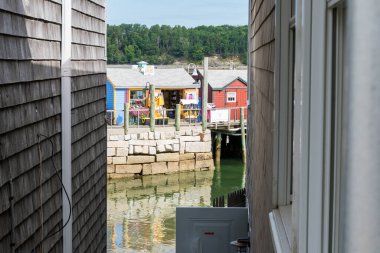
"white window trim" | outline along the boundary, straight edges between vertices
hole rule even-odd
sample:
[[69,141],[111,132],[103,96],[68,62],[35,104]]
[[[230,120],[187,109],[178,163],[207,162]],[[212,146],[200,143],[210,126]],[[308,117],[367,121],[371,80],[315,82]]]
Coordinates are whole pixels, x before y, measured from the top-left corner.
[[[237,96],[236,92],[228,92],[227,90],[226,95],[226,102],[229,103],[236,103],[236,94]],[[233,98],[234,99],[233,101],[229,101],[229,98]]]

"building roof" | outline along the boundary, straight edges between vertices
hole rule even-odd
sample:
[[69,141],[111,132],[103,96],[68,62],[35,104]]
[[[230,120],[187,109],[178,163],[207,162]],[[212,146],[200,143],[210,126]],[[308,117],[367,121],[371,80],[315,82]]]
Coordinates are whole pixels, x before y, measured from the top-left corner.
[[[246,85],[247,81],[247,70],[208,70],[208,81],[210,86],[214,89],[222,89],[229,84],[237,79],[239,79],[245,83]],[[203,69],[202,71],[202,76],[203,74]]]
[[200,88],[200,84],[194,83],[194,79],[182,68],[170,69],[155,69],[155,75],[144,75],[137,69],[132,69],[127,67],[113,66],[115,67],[109,66],[107,68],[107,79],[117,88],[145,88],[147,82],[154,84],[156,88]]

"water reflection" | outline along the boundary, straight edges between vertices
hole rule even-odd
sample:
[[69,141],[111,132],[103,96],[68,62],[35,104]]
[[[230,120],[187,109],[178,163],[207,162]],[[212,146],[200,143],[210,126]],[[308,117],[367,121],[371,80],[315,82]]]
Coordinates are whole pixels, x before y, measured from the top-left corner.
[[222,161],[222,166],[220,170],[210,171],[203,171],[166,175],[145,176],[137,179],[117,179],[108,181],[108,192],[107,247],[109,252],[175,252],[175,208],[178,206],[210,206],[212,198],[241,188],[243,181],[243,165],[238,161],[230,160]]

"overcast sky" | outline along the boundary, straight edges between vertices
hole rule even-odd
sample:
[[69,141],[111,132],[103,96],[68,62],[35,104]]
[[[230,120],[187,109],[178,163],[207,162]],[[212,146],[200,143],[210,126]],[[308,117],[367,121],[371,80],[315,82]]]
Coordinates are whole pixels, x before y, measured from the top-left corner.
[[107,24],[136,23],[144,24],[150,26],[155,24],[176,25],[182,25],[188,27],[193,27],[201,25],[221,25],[225,24],[234,25],[246,25],[248,22],[248,0],[194,0],[190,1],[186,0],[107,0]]

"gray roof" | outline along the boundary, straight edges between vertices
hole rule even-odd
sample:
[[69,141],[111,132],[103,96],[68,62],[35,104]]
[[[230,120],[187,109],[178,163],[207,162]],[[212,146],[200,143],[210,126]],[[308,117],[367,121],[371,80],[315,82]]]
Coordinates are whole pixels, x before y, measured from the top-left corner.
[[201,84],[194,84],[194,80],[183,68],[169,69],[155,69],[155,75],[144,75],[140,73],[138,69],[134,69],[123,67],[116,67],[107,66],[107,78],[115,87],[132,88],[144,88],[147,82],[154,84],[156,88],[199,88]]
[[[208,81],[210,85],[213,89],[220,89],[224,87],[235,80],[235,79],[239,78],[247,82],[247,70],[208,70]],[[203,70],[202,73],[203,75]]]

